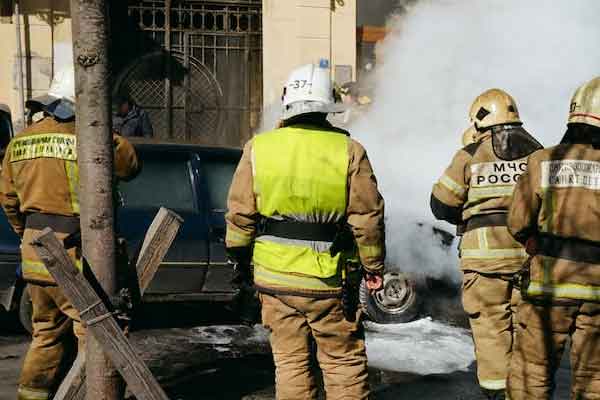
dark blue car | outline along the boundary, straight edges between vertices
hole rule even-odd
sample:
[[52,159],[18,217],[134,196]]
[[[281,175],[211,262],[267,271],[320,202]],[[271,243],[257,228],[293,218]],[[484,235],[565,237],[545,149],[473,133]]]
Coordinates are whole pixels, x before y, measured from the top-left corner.
[[[117,215],[117,228],[119,235],[127,240],[131,255],[138,246],[160,206],[172,209],[185,219],[177,237],[144,297],[144,302],[211,301],[232,301],[236,293],[230,283],[233,269],[226,262],[224,242],[226,199],[230,183],[241,154],[239,149],[209,147],[189,145],[150,143],[134,143],[143,166],[142,171],[134,181],[119,183],[118,193],[120,206]],[[23,294],[23,283],[18,280],[15,272],[20,261],[19,250],[19,240],[12,230],[3,212],[0,216],[0,302],[6,309],[18,311],[22,325],[30,329],[30,311],[27,296]]]

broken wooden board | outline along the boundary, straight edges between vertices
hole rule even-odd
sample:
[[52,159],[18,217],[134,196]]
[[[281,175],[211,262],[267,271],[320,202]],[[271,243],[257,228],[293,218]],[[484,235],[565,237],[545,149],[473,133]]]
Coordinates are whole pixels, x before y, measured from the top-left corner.
[[183,220],[179,215],[161,206],[146,234],[136,265],[139,286],[141,294],[143,294],[154,277],[162,261],[166,255],[179,230]]
[[[168,209],[161,207],[157,213],[145,236],[139,255],[135,263],[138,279],[140,293],[142,296],[156,274],[160,264],[166,255],[174,240],[184,220],[179,215]],[[61,384],[58,391],[55,395],[54,400],[84,400],[85,396],[85,370],[83,362],[80,364],[74,363],[70,371]]]
[[85,323],[87,330],[101,345],[106,354],[122,376],[137,400],[168,400],[167,396],[145,364],[134,350],[113,315],[85,277],[78,270],[64,248],[51,229],[47,228],[33,241],[32,245],[50,273],[72,305],[78,310],[83,323]]
[[53,398],[57,400],[62,399],[79,399],[83,400],[85,397],[85,352],[79,352],[69,372],[62,382],[59,388]]

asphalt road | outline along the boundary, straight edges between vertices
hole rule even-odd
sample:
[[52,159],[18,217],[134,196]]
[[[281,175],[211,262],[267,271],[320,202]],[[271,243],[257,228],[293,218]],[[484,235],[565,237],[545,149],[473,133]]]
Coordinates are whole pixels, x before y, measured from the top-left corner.
[[[221,399],[247,399],[266,400],[274,399],[274,370],[266,338],[266,332],[258,327],[251,328],[233,325],[219,325],[172,328],[156,326],[146,327],[133,333],[130,338],[168,393],[172,400]],[[412,368],[411,364],[420,359],[424,351],[417,346],[433,346],[428,342],[422,342],[417,338],[410,338],[410,333],[403,327],[395,328],[371,329],[367,336],[367,343],[373,363],[396,369],[396,371],[377,369],[370,370],[375,399],[421,399],[425,400],[452,399],[473,400],[482,398],[476,385],[473,363],[457,370],[423,376],[405,371]],[[26,335],[3,330],[5,323],[0,325],[0,400],[13,400],[20,366],[29,341]],[[568,399],[568,366],[564,365],[559,374],[559,387],[555,399]],[[378,342],[397,355],[396,359],[380,360],[381,356],[375,350]],[[430,339],[436,341],[436,330],[426,325]],[[413,346],[414,357],[410,360],[403,354],[411,354],[406,345]],[[452,358],[440,350],[442,360]],[[423,325],[416,324],[417,332],[423,332]],[[426,365],[436,363],[428,360]]]
[[[138,349],[151,349],[139,351],[173,400],[221,399],[274,400],[274,369],[268,349],[257,342],[251,345],[235,341],[229,342],[219,339],[228,330],[239,337],[253,335],[244,327],[233,326],[229,327],[220,326],[216,328],[195,328],[195,334],[191,335],[189,330],[150,330],[134,333],[132,339]],[[377,399],[480,399],[478,389],[473,383],[474,376],[472,372],[462,372],[440,376],[423,377],[409,374],[371,370],[371,378]],[[23,335],[0,336],[0,400],[13,400],[22,358],[27,348],[28,338]],[[189,346],[192,341],[195,347],[194,356],[190,356]],[[180,345],[176,346],[175,338]]]

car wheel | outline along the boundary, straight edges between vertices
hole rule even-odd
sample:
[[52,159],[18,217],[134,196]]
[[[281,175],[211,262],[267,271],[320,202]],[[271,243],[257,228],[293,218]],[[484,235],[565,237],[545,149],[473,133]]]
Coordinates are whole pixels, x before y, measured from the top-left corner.
[[363,308],[369,318],[374,322],[384,324],[402,323],[412,321],[417,315],[420,308],[420,302],[417,294],[415,282],[411,280],[404,274],[395,272],[389,272],[384,275],[383,289],[371,295],[366,287],[364,280],[361,284],[360,291],[360,301]]
[[27,332],[32,333],[33,331],[32,317],[33,309],[31,299],[29,295],[28,287],[25,287],[22,292],[20,300],[18,313],[19,317],[19,320],[21,324]]

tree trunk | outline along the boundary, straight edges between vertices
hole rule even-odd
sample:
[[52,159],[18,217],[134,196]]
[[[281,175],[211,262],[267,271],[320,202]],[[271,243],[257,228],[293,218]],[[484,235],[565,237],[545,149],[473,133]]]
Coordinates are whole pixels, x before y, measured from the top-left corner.
[[[113,199],[113,149],[110,98],[108,80],[109,73],[108,52],[108,0],[71,0],[71,8],[73,28],[77,110],[76,126],[78,139],[78,159],[80,178],[80,196],[82,243],[83,255],[91,267],[94,274],[108,296],[113,296],[118,291],[115,258],[114,214]],[[122,380],[93,337],[88,334],[86,354],[86,373],[87,379],[86,400],[122,400],[124,385]]]

